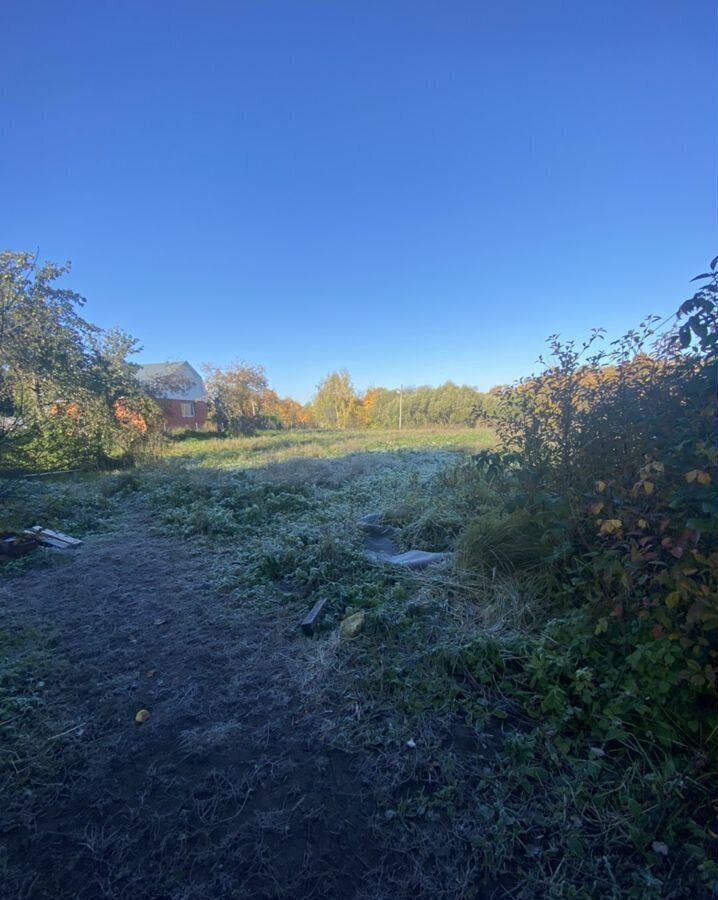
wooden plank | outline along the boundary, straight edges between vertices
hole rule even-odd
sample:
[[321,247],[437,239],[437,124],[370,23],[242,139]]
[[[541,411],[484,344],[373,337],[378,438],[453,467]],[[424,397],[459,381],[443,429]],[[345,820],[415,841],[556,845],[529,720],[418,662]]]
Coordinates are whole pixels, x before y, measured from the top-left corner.
[[48,538],[52,538],[63,542],[72,546],[78,546],[82,544],[82,541],[62,533],[51,530],[38,525],[32,527],[32,531],[40,534]]
[[326,597],[319,600],[312,608],[301,623],[301,627],[304,633],[308,635],[312,635],[316,624],[320,616],[327,601]]
[[40,542],[47,545],[62,548],[74,547],[82,544],[81,540],[42,527],[37,524],[23,533],[33,536]]

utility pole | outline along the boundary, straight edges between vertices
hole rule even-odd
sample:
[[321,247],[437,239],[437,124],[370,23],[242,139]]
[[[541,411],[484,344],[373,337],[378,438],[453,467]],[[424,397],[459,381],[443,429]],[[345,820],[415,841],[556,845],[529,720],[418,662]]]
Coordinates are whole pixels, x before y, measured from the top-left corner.
[[399,397],[399,413],[398,426],[399,430],[402,430],[402,425],[403,403],[403,385],[401,385],[398,391]]

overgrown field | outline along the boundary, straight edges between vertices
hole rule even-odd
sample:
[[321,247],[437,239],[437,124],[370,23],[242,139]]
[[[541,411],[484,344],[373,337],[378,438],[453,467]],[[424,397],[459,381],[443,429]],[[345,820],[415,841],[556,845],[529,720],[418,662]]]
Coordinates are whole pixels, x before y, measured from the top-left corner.
[[[22,484],[6,503],[17,524],[35,521],[87,538],[74,557],[47,550],[0,570],[5,627],[0,632],[5,660],[0,687],[0,782],[5,800],[0,826],[5,848],[0,864],[9,897],[164,897],[407,898],[412,897],[697,898],[716,890],[716,733],[681,733],[664,696],[643,690],[643,668],[617,656],[581,602],[568,603],[546,548],[559,548],[560,538],[506,505],[506,459],[480,453],[495,442],[491,430],[438,432],[287,433],[221,441],[200,436],[176,441],[159,464],[68,483]],[[368,562],[358,518],[372,511],[397,527],[401,549],[456,550],[455,561],[418,574]],[[321,597],[329,601],[316,636],[304,637],[297,624]],[[339,638],[338,623],[356,611],[364,613],[363,627],[353,640]],[[142,705],[153,717],[139,727],[132,720]],[[103,559],[113,572],[103,588]]]
[[479,427],[470,429],[379,430],[303,431],[266,433],[256,437],[218,438],[209,433],[184,433],[175,438],[165,450],[165,456],[170,459],[181,459],[188,463],[211,467],[252,468],[299,459],[332,459],[358,453],[429,450],[477,452],[481,449],[496,446],[496,435],[491,427]]

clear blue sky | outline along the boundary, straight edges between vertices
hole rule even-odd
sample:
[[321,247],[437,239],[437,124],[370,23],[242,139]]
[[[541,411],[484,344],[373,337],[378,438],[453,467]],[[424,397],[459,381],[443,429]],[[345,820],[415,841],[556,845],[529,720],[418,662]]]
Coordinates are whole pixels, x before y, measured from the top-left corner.
[[43,258],[74,261],[69,284],[87,297],[86,317],[104,326],[119,324],[142,341],[144,362],[172,358],[225,363],[238,359],[264,364],[273,387],[305,401],[326,372],[345,365],[358,386],[430,383],[451,379],[485,388],[530,372],[549,332],[579,337],[598,324],[617,334],[651,311],[666,316],[688,295],[688,278],[702,270],[716,250],[717,12],[713,0],[652,0],[468,2],[457,0],[201,0],[120,0],[10,0],[3,6],[0,66],[0,247],[39,250]]

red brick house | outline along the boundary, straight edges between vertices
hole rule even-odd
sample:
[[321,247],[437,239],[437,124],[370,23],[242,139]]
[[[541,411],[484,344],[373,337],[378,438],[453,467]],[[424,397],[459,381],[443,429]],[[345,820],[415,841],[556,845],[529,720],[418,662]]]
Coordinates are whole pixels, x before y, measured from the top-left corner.
[[155,363],[140,365],[137,374],[138,379],[149,394],[155,398],[165,413],[165,428],[172,429],[203,428],[207,419],[206,390],[202,379],[198,372],[186,361]]

